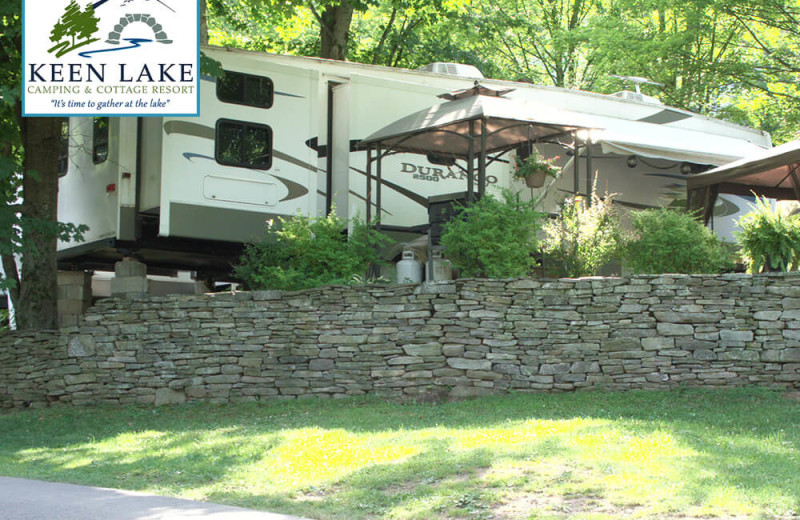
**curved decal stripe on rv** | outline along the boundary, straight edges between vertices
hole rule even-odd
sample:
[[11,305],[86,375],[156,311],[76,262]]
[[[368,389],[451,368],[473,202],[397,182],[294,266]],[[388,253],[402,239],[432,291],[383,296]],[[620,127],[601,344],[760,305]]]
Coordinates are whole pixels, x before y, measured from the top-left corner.
[[[394,190],[415,202],[427,208],[428,204],[427,199],[412,191],[390,182],[382,178],[381,183],[382,185]],[[358,169],[351,166],[350,169],[366,177],[366,172]],[[376,176],[373,172],[373,178]]]
[[655,124],[667,124],[686,119],[692,117],[686,114],[667,109],[660,110],[661,111],[651,115],[637,120],[637,121]]
[[[349,193],[352,196],[366,203],[366,198],[355,192],[351,190]],[[387,210],[383,208],[381,208],[382,213],[388,215],[393,215],[392,213]],[[377,203],[373,202],[371,205],[377,210]]]
[[315,173],[322,173],[325,171],[313,165],[302,161],[296,158],[283,153],[273,149],[273,156],[276,158],[297,166],[301,167]]
[[[269,173],[270,176],[276,179],[284,184],[288,191],[287,195],[278,202],[282,202],[295,199],[303,196],[308,193],[308,189],[304,186],[298,183],[276,175],[272,173]],[[214,157],[188,152],[186,152],[182,155],[191,162],[193,158],[200,158],[208,160],[215,161]],[[255,170],[259,172],[264,170]]]
[[169,121],[164,124],[164,130],[167,135],[175,134],[179,134],[206,139],[215,140],[215,129],[211,127],[204,125],[182,121]]
[[725,217],[737,214],[743,210],[738,206],[734,203],[722,197],[718,197],[718,202],[715,206],[713,213],[713,217]]
[[296,182],[277,176],[273,174],[269,174],[278,180],[283,183],[287,187],[288,191],[287,195],[282,199],[278,202],[282,202],[295,199],[306,195],[309,191],[306,187]]
[[[214,128],[204,125],[182,121],[168,121],[164,126],[164,130],[169,135],[175,133],[195,137],[213,140],[215,139],[215,132]],[[273,149],[273,157],[306,169],[316,173],[325,171],[315,166]]]
[[305,99],[305,96],[297,95],[279,91],[274,91],[275,96],[276,95],[290,97],[296,98]]
[[[313,137],[305,142],[306,146],[316,151],[319,158],[323,158],[327,157],[328,153],[328,146],[323,144],[324,145],[319,145],[318,141],[318,137]],[[361,140],[359,139],[351,139],[349,145],[349,149],[350,153],[360,151],[357,147]]]

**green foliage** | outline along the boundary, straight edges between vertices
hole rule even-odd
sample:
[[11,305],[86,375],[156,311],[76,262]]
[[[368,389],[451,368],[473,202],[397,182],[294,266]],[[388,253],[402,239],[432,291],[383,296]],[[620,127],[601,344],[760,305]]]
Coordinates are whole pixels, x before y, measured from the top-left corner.
[[637,211],[632,213],[634,231],[624,245],[624,258],[633,272],[639,274],[680,273],[690,274],[697,273],[716,273],[731,267],[730,252],[714,233],[688,213],[661,208]]
[[561,168],[552,162],[559,158],[558,156],[550,159],[546,159],[534,149],[531,154],[523,160],[519,156],[515,156],[515,168],[513,174],[514,177],[524,179],[538,172],[543,172],[544,174],[553,178],[557,178],[561,173]]
[[544,227],[546,237],[543,246],[544,252],[557,263],[566,275],[573,277],[595,275],[600,268],[609,261],[617,251],[620,243],[619,218],[612,205],[612,195],[606,194],[604,198],[600,198],[595,191],[592,198],[592,205],[588,207],[573,197],[566,199],[557,218],[547,222]]
[[201,51],[200,56],[200,66],[201,74],[213,77],[219,80],[224,77],[224,71],[222,63]]
[[800,220],[796,217],[786,217],[782,215],[779,209],[773,210],[768,200],[764,197],[757,197],[755,206],[751,205],[752,211],[741,217],[737,222],[742,231],[737,234],[737,240],[742,250],[742,254],[748,265],[748,270],[755,273],[765,271],[787,271],[791,268],[796,269],[800,258]]
[[521,202],[518,195],[506,190],[502,193],[503,199],[499,200],[489,195],[470,205],[462,208],[457,216],[445,223],[441,242],[445,249],[445,254],[455,267],[461,268],[461,276],[496,278],[528,276],[537,265],[534,254],[537,248],[537,234],[543,214],[534,209],[536,201]]
[[281,218],[279,227],[268,226],[267,235],[263,241],[248,245],[234,273],[251,289],[299,290],[333,284],[346,284],[365,276],[368,266],[382,262],[376,250],[391,240],[357,218],[352,223],[352,230],[348,237],[344,232],[348,223],[338,217],[334,210],[327,217],[314,219],[299,215],[292,218]]
[[0,333],[7,332],[9,329],[9,309],[0,309]]
[[[800,5],[797,0],[587,0],[568,2],[502,0],[375,0],[368,2],[349,2],[354,7],[347,54],[350,61],[413,68],[435,61],[452,61],[477,65],[487,77],[532,82],[608,93],[633,87],[613,75],[644,76],[662,85],[642,85],[643,91],[671,105],[750,125],[772,132],[777,143],[789,141],[800,120]],[[321,14],[336,0],[288,0],[283,2],[248,0],[209,0],[209,25],[213,44],[301,55],[319,55]]]

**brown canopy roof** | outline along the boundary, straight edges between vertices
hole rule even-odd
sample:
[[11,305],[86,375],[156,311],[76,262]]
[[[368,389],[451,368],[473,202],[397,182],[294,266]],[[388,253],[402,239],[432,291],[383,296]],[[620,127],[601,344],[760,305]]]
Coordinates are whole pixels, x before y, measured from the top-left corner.
[[[536,103],[523,102],[493,95],[479,94],[456,98],[406,116],[377,131],[361,141],[360,146],[365,147],[378,143],[397,152],[424,153],[446,153],[458,157],[467,157],[469,147],[470,121],[486,120],[487,139],[486,154],[512,148],[524,142],[562,135],[577,129],[602,127],[592,117]],[[475,125],[472,136],[480,135],[480,125]]]
[[687,178],[687,189],[690,191],[712,186],[720,193],[726,193],[751,196],[751,192],[777,199],[800,199],[800,188],[795,177],[800,159],[800,139],[747,157],[699,174]]

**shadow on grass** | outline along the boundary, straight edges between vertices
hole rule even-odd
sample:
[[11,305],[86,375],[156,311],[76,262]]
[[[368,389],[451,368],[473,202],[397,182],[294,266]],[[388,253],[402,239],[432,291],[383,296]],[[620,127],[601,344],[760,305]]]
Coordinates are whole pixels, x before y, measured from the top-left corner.
[[[715,494],[732,489],[749,496],[766,517],[773,513],[762,503],[780,502],[778,514],[800,510],[800,406],[780,394],[761,390],[733,390],[717,391],[680,389],[669,392],[583,393],[550,395],[516,395],[479,399],[463,403],[400,405],[372,400],[267,402],[227,405],[194,404],[156,409],[143,407],[33,410],[0,417],[0,473],[140,490],[156,488],[175,495],[194,490],[213,501],[322,518],[379,518],[402,510],[406,516],[422,518],[451,515],[477,517],[485,505],[493,500],[491,491],[478,476],[500,460],[530,462],[531,458],[554,459],[572,455],[569,434],[578,438],[611,427],[635,438],[665,431],[675,442],[692,450],[674,490],[689,504],[704,504]],[[554,435],[515,446],[455,448],[451,438],[427,438],[418,443],[418,453],[388,462],[367,463],[318,482],[280,492],[263,466],[270,464],[268,454],[286,443],[285,432],[301,429],[340,430],[349,434],[402,434],[432,430],[455,431],[523,427],[522,421],[570,421],[581,418],[590,422],[563,435]],[[239,475],[258,467],[260,481],[237,486]],[[231,484],[214,488],[213,482],[233,479]],[[150,438],[150,444],[142,445],[141,438]]]

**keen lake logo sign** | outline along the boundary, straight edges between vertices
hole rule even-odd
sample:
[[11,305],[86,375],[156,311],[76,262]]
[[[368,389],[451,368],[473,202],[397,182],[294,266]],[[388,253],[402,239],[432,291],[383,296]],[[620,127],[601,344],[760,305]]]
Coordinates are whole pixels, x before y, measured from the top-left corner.
[[28,116],[154,116],[161,115],[199,116],[199,4],[192,0],[87,0],[23,0],[24,51],[23,74],[23,115]]

